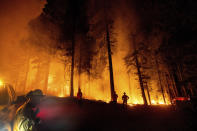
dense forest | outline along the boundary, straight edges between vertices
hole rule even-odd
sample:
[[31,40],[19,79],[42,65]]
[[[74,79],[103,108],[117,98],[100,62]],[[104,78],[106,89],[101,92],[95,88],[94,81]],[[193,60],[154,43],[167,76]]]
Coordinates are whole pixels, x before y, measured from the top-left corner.
[[196,41],[197,27],[197,14],[196,7],[197,1],[191,0],[173,0],[169,1],[157,0],[70,0],[47,0],[41,14],[37,17],[28,22],[27,35],[20,41],[21,51],[15,63],[8,65],[12,73],[8,73],[6,77],[13,86],[18,94],[22,94],[34,89],[38,88],[42,89],[45,94],[58,96],[62,97],[67,96],[76,96],[78,88],[81,88],[85,98],[107,101],[113,100],[114,94],[118,93],[118,101],[121,101],[121,97],[125,91],[130,98],[129,104],[170,104],[174,98],[182,96],[187,97],[197,95],[197,51]]

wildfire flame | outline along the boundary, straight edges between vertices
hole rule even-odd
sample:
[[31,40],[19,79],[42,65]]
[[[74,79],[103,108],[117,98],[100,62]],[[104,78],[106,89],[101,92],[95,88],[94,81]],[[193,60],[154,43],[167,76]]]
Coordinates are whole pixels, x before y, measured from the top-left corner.
[[3,83],[0,79],[0,86],[4,85],[3,84]]
[[[19,65],[20,62],[20,67],[13,68],[15,72],[7,73],[5,74],[11,74],[10,80],[16,90],[17,94],[24,94],[28,92],[37,88],[43,90],[45,94],[50,95],[61,97],[69,96],[70,90],[70,72],[71,68],[70,61],[70,57],[63,56],[59,53],[51,55],[51,52],[57,52],[55,51],[46,51],[49,48],[44,49],[45,51],[42,51],[43,49],[35,46],[32,42],[33,40],[27,42],[24,40],[24,44],[21,44],[22,39],[30,38],[26,35],[35,35],[35,33],[29,34],[24,29],[23,25],[29,23],[30,19],[24,22],[18,21],[18,22],[16,27],[23,29],[19,33],[15,32],[11,32],[17,29],[8,30],[6,23],[3,27],[4,27],[5,34],[17,34],[17,36],[13,35],[9,35],[5,37],[6,41],[0,43],[7,43],[3,45],[10,45],[8,46],[2,46],[5,54],[14,54],[10,60],[5,57],[5,59],[2,63],[10,64],[10,67],[15,67],[12,65]],[[131,25],[135,26],[134,20],[135,16],[131,16],[131,21],[128,21],[128,17],[121,15],[121,11],[119,10],[118,19],[114,20],[114,25],[115,29],[113,31],[116,36],[117,41],[115,47],[118,48],[114,52],[112,56],[113,63],[114,81],[115,90],[118,95],[118,102],[122,104],[122,96],[124,92],[130,97],[127,103],[131,103],[132,105],[139,104],[143,104],[143,100],[141,94],[139,83],[135,76],[136,68],[131,69],[132,73],[128,74],[127,71],[128,70],[123,59],[128,53],[133,51],[130,46],[131,41],[128,39],[128,35],[132,32],[127,32],[129,28],[131,30],[135,29],[133,26],[129,27],[128,23],[134,23]],[[108,64],[101,70],[99,70],[101,74],[100,78],[92,78],[86,73],[80,73],[80,83],[76,68],[75,66],[74,73],[74,95],[76,96],[78,88],[79,86],[81,89],[83,94],[83,98],[97,100],[101,100],[106,102],[110,102],[111,98],[110,94],[110,85]],[[156,81],[152,80],[151,83],[152,83],[151,88],[154,89],[150,92],[151,102],[153,105],[162,104],[162,105],[170,103],[169,97],[166,97],[167,103],[163,102],[161,93],[157,91],[159,87],[158,86]],[[57,42],[49,39],[44,35],[44,39],[38,38],[40,43],[53,43]],[[93,62],[92,66],[98,66],[100,61],[96,61],[94,57],[92,62]],[[27,45],[30,47],[25,47],[21,48],[21,45]],[[41,9],[35,13],[37,14],[41,13]],[[41,34],[44,34],[42,28],[40,30]],[[0,86],[2,86],[4,82],[0,81]],[[17,41],[16,42],[15,46],[13,46],[13,41]],[[54,29],[54,34],[59,32]],[[4,22],[7,23],[14,21],[12,20],[8,20],[9,22]],[[26,13],[26,11],[21,11],[21,13]],[[75,52],[83,49],[79,48]],[[132,14],[129,10],[128,15]],[[25,18],[16,16],[18,20],[18,18]],[[165,96],[168,96],[165,90]],[[14,9],[13,12],[17,11],[17,9]],[[18,34],[22,34],[19,38]],[[100,52],[104,54],[108,52],[102,52]],[[8,72],[11,68],[7,68]],[[16,25],[15,20],[13,25]],[[12,18],[11,16],[5,18]],[[35,17],[31,15],[32,19]],[[77,39],[76,44],[79,43]],[[99,44],[94,46],[101,46]],[[99,49],[105,51],[105,49]],[[15,56],[16,53],[19,56]],[[45,6],[42,4],[43,8]],[[34,40],[37,42],[37,39]],[[13,52],[16,51],[17,53]],[[158,97],[157,99],[156,94]]]

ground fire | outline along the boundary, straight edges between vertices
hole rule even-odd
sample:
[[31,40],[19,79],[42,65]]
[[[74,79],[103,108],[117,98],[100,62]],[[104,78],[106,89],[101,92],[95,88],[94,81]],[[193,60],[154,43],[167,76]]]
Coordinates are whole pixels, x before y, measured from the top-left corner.
[[[195,120],[193,117],[197,110],[197,72],[196,35],[197,31],[196,4],[193,0],[186,1],[182,0],[165,1],[145,0],[34,0],[16,0],[10,1],[2,0],[0,3],[0,110],[0,131],[4,129],[17,131],[40,130],[46,131],[59,130],[73,130],[111,130],[115,129],[122,130],[159,130],[162,128],[165,130],[194,130]],[[153,124],[161,117],[162,124]],[[133,128],[126,124],[132,123]],[[140,128],[140,122],[145,126]],[[115,120],[119,117],[122,122]],[[96,124],[100,122],[101,128]],[[179,128],[178,125],[184,125]],[[151,122],[147,122],[148,118]],[[164,121],[168,121],[166,125]],[[106,125],[107,121],[110,125]]]

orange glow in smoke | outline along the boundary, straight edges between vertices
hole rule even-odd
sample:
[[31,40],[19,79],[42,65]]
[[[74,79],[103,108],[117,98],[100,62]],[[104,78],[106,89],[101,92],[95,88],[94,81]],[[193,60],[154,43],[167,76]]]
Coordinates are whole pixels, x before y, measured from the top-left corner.
[[[51,58],[49,72],[48,80],[47,93],[45,94],[60,97],[65,97],[69,96],[70,90],[70,69],[69,65],[65,70],[64,64],[60,62],[57,58]],[[89,82],[89,78],[87,74],[81,74],[81,83],[80,87],[82,91],[83,95],[83,98],[88,99],[97,100],[101,100],[106,102],[109,103],[111,99],[110,95],[110,91],[109,74],[107,67],[106,68],[103,73],[103,78],[99,79],[91,79]],[[134,75],[129,78],[127,74],[123,72],[120,73],[120,69],[115,66],[114,67],[114,75],[115,89],[118,95],[118,103],[122,103],[122,96],[125,91],[129,98],[128,102],[130,106],[136,105],[139,104],[143,104],[143,100],[141,96],[141,91],[139,88],[139,84]],[[39,84],[36,78],[37,72],[38,74],[38,69],[33,68],[37,65],[33,64],[31,64],[29,69],[27,86],[26,89],[26,93],[31,90],[35,88],[40,88],[38,89],[44,90],[44,81],[40,81]],[[152,92],[150,92],[151,98],[151,104],[154,105],[164,105],[161,92],[156,92],[157,87],[153,80]],[[78,78],[79,78],[77,73],[75,73],[74,82],[74,95],[76,96],[78,89],[79,85],[78,84]],[[113,63],[114,62],[116,66],[116,62],[121,60],[118,57],[117,61],[115,56]],[[123,70],[125,70],[123,65],[124,63],[120,64],[119,62],[118,66],[122,67]],[[36,79],[36,87],[30,84],[35,82]],[[169,104],[170,103],[168,99],[166,97],[167,104]],[[43,76],[39,79],[45,79],[44,76],[46,75],[41,75]],[[45,71],[40,73],[45,74]],[[130,79],[130,84],[129,86],[129,81]],[[146,96],[147,97],[147,101],[148,101],[148,97]],[[42,71],[41,68],[40,71]],[[167,96],[167,94],[164,95]]]
[[[0,27],[2,27],[2,32],[6,32],[3,40],[4,41],[0,41],[3,44],[0,56],[5,57],[3,60],[1,58],[1,63],[5,63],[4,66],[8,72],[3,74],[9,74],[8,76],[15,89],[17,94],[23,94],[35,89],[39,89],[43,90],[45,94],[54,96],[63,97],[69,96],[70,90],[70,58],[63,59],[63,57],[59,58],[60,54],[56,53],[51,55],[48,50],[37,47],[29,41],[26,40],[28,35],[28,31],[26,30],[26,26],[30,21],[38,16],[42,12],[41,7],[43,8],[44,4],[38,3],[34,3],[35,0],[31,0],[34,4],[29,3],[31,8],[26,9],[34,9],[33,4],[37,8],[33,14],[30,14],[32,10],[28,10],[29,12],[24,11],[21,7],[11,10],[12,12],[19,11],[17,12],[23,16],[13,15],[4,18],[4,24],[0,24]],[[118,102],[122,104],[122,96],[125,91],[129,98],[128,102],[130,105],[143,104],[143,100],[141,94],[139,83],[135,74],[136,70],[134,67],[129,75],[127,72],[127,67],[125,66],[124,59],[128,52],[131,52],[130,41],[128,37],[131,32],[127,33],[128,29],[132,30],[132,28],[125,26],[130,22],[125,15],[120,15],[116,21],[115,19],[114,26],[115,27],[114,31],[117,37],[116,48],[112,56],[114,73],[114,83],[116,92],[118,95]],[[111,99],[110,94],[110,88],[109,71],[107,64],[101,75],[101,78],[96,79],[92,78],[89,79],[89,75],[82,73],[80,77],[81,85],[79,85],[77,70],[75,67],[74,80],[74,95],[76,96],[78,88],[80,86],[83,94],[83,98],[95,100],[101,100],[109,103]],[[158,88],[159,88],[156,81],[153,80],[149,83],[152,83],[152,91],[150,92],[151,98],[151,102],[153,105],[160,104],[164,105],[162,98],[162,94],[159,92],[157,92]],[[46,39],[40,39],[38,41],[44,43],[54,43],[56,42]],[[12,20],[13,16],[17,18],[14,18],[19,21]],[[21,45],[29,45],[26,47],[21,47]],[[166,98],[167,103],[170,103],[168,98]],[[0,85],[4,85],[2,81],[0,81]],[[7,25],[8,22],[12,22],[11,24]],[[135,22],[133,18],[131,23]],[[26,3],[22,6],[26,7]],[[164,96],[168,96],[166,92]],[[93,59],[93,63],[95,62]],[[96,64],[93,66],[97,66]],[[148,96],[147,99],[148,102]]]
[[61,93],[57,96],[60,97],[64,97],[66,96],[62,93]]
[[0,86],[4,85],[3,84],[3,83],[0,79]]

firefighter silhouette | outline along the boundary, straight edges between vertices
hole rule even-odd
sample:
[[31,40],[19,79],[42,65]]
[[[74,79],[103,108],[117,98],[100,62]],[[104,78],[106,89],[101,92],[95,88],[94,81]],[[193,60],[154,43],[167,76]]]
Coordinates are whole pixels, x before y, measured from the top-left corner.
[[77,98],[78,100],[82,100],[82,93],[80,88],[78,88]]
[[118,96],[114,90],[114,92],[112,98],[113,100],[112,101],[113,103],[117,103],[117,100]]
[[127,102],[129,98],[126,94],[125,91],[122,97],[123,103],[123,107],[126,108],[127,108]]
[[77,97],[79,106],[82,106],[82,92],[80,88],[78,88]]

